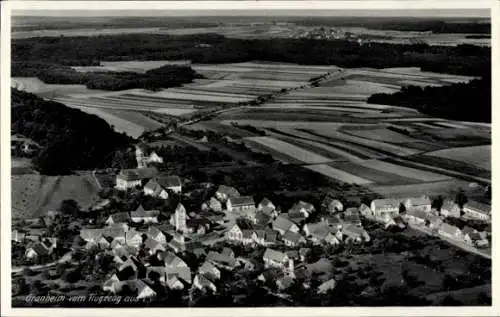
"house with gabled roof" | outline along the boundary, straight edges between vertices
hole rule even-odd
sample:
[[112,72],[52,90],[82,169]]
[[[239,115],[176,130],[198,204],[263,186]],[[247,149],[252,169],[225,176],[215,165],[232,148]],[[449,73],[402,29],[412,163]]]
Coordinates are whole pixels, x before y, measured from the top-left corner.
[[173,276],[173,277],[166,281],[166,286],[171,290],[183,290],[184,288],[184,284],[175,276]]
[[229,197],[226,202],[226,206],[228,211],[233,212],[241,212],[250,210],[255,211],[255,204],[254,200],[252,196],[241,196],[237,197]]
[[293,284],[294,280],[294,278],[290,275],[286,275],[276,280],[276,284],[279,290],[282,291],[286,290],[287,289]]
[[241,195],[240,194],[236,188],[224,185],[220,185],[216,191],[215,196],[218,200],[224,202],[229,198],[239,197]]
[[255,243],[255,242],[252,238],[254,231],[251,229],[243,229],[242,232],[242,239],[243,240],[239,241],[245,245],[250,245]]
[[127,245],[137,247],[141,245],[143,241],[143,234],[145,233],[135,230],[134,228],[126,233],[126,243]]
[[224,253],[224,254],[213,251],[211,251],[206,255],[206,260],[219,267],[224,268],[228,270],[231,270],[235,268],[237,264],[235,257],[230,255],[231,254]]
[[296,232],[296,233],[300,231],[300,228],[293,222],[285,216],[284,215],[280,215],[273,221],[272,225],[273,229],[277,231],[282,235],[284,234],[288,231]]
[[208,279],[202,274],[197,274],[194,279],[193,286],[195,288],[200,290],[204,292],[209,290],[210,291],[214,293],[218,290],[217,289],[215,285]]
[[403,215],[402,213],[402,218],[406,221],[411,225],[418,225],[422,226],[425,225],[426,219],[428,215],[428,212],[427,212],[422,209],[418,209],[411,207],[410,208],[409,207]]
[[256,212],[255,217],[255,222],[256,224],[265,226],[269,224],[272,220],[272,216],[263,212],[264,211],[260,210]]
[[26,249],[25,254],[26,259],[33,261],[37,261],[42,258],[49,256],[52,253],[50,248],[49,248],[44,244],[40,242],[41,243],[36,243],[34,244],[30,247]]
[[149,252],[150,255],[156,254],[157,251],[165,251],[166,249],[165,245],[155,240],[151,239],[146,239],[145,243],[144,244],[145,249]]
[[302,201],[300,201],[295,204],[292,207],[289,211],[289,215],[291,213],[300,213],[306,218],[307,218],[315,211],[315,207],[310,203]]
[[318,287],[317,292],[319,294],[325,294],[330,290],[334,289],[335,288],[337,283],[336,282],[333,278],[323,283]]
[[370,207],[375,215],[375,216],[379,216],[383,212],[387,212],[395,215],[399,214],[400,207],[401,205],[401,201],[397,199],[376,199],[371,202],[371,206]]
[[130,214],[131,218],[132,221],[136,223],[142,222],[143,223],[158,223],[158,216],[160,215],[160,211],[158,210],[146,210],[140,205],[136,210],[131,212]]
[[211,262],[209,261],[205,261],[200,267],[198,270],[199,273],[207,277],[212,280],[216,280],[220,279],[221,273],[219,269]]
[[369,242],[371,239],[367,231],[361,227],[353,225],[345,225],[342,230],[343,235],[347,236],[346,237],[345,241],[351,241],[356,243],[363,242]]
[[342,227],[342,222],[339,217],[340,216],[336,215],[328,214],[329,215],[325,215],[321,216],[321,222],[325,223],[332,228],[337,229],[341,229]]
[[143,189],[145,195],[156,197],[163,199],[168,199],[169,195],[166,189],[161,186],[155,179],[150,179],[146,184]]
[[243,230],[236,222],[226,233],[225,235],[228,240],[233,241],[241,242],[243,239]]
[[116,184],[115,188],[121,190],[125,190],[137,187],[142,185],[142,181],[153,178],[158,174],[158,170],[154,168],[138,168],[136,169],[124,169],[120,171],[116,178]]
[[403,203],[406,209],[410,209],[411,208],[415,210],[420,210],[425,212],[429,212],[431,209],[432,202],[428,196],[424,196],[420,197],[414,197],[405,199]]
[[329,213],[333,213],[342,212],[344,207],[340,200],[336,199],[333,199],[332,197],[326,196],[322,203],[322,210],[323,210]]
[[100,238],[102,234],[103,230],[104,229],[96,228],[82,228],[80,231],[80,237],[84,240],[88,242],[91,241],[97,242]]
[[463,234],[461,230],[457,227],[443,222],[438,230],[438,234],[446,238],[455,239],[453,240],[459,241],[463,241]]
[[446,199],[443,203],[440,209],[440,215],[444,217],[449,217],[460,218],[461,214],[461,210],[458,204],[453,201],[454,200]]
[[164,176],[166,175],[161,175],[156,178],[156,181],[159,185],[167,190],[170,190],[176,193],[181,193],[182,191],[182,182],[179,176],[175,175],[170,175]]
[[264,246],[269,246],[273,245],[277,243],[277,239],[279,234],[279,232],[273,229],[265,229],[266,234],[265,237]]
[[150,226],[147,231],[146,233],[149,239],[152,239],[159,242],[160,243],[165,244],[167,241],[166,235],[156,226]]
[[491,212],[491,206],[476,201],[470,200],[468,202],[463,205],[463,211],[466,217],[479,220],[488,221],[490,220]]
[[135,283],[135,288],[137,292],[137,294],[136,298],[144,300],[145,299],[151,299],[156,297],[157,293],[152,289],[150,285],[146,283],[142,280],[136,280]]
[[264,197],[259,204],[257,208],[257,209],[261,211],[265,208],[268,208],[271,212],[275,210],[276,208],[275,206],[268,198]]
[[275,267],[284,270],[288,270],[293,273],[293,260],[289,259],[287,255],[285,253],[275,250],[268,248],[267,248],[263,256],[263,259],[265,264],[265,268]]
[[221,202],[214,197],[211,197],[208,204],[208,207],[212,210],[216,212],[221,212],[222,210],[222,206]]
[[295,232],[289,231],[288,231],[283,235],[282,239],[286,246],[291,247],[296,247],[302,244],[304,244],[306,243],[306,239],[300,234]]
[[109,225],[114,224],[125,223],[129,223],[131,219],[129,213],[127,212],[119,212],[110,215],[105,222],[105,223]]
[[365,204],[361,204],[359,208],[359,212],[362,216],[367,217],[373,217],[374,215],[373,211],[370,208],[370,207]]

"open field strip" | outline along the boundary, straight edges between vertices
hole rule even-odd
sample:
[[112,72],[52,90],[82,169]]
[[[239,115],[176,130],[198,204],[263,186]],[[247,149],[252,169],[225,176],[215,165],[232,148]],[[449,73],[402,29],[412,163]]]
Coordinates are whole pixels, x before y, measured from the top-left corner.
[[107,109],[105,111],[125,120],[146,128],[148,130],[154,130],[163,127],[164,125],[142,114],[135,111],[131,111],[117,110]]
[[307,133],[317,136],[328,138],[332,138],[336,140],[349,142],[370,148],[376,149],[380,151],[402,156],[407,155],[413,155],[421,152],[420,151],[393,144],[372,140],[367,140],[367,139],[346,134],[339,131],[330,129],[326,130],[319,128],[317,128],[312,131],[304,131]]
[[468,182],[455,179],[450,179],[436,182],[427,182],[416,184],[383,185],[373,184],[367,185],[375,192],[385,196],[394,198],[413,197],[423,195],[429,195],[430,192],[434,195],[440,195],[454,197],[455,195],[454,189],[463,188],[468,188]]
[[480,146],[462,147],[445,149],[427,153],[425,154],[427,155],[439,157],[447,159],[447,158],[459,161],[473,165],[487,170],[491,170],[491,145],[484,145]]
[[89,102],[104,103],[115,106],[121,106],[124,108],[141,109],[145,109],[152,110],[164,108],[179,108],[185,110],[196,110],[195,106],[191,104],[170,104],[168,101],[164,102],[149,100],[132,99],[127,97],[121,97],[113,96],[109,98],[103,97],[88,97]]
[[274,149],[268,148],[270,147],[265,146],[259,142],[246,138],[244,138],[244,144],[248,147],[257,152],[269,154],[276,160],[280,161],[284,164],[302,164],[305,163],[299,160],[298,160],[293,157]]
[[266,69],[278,69],[283,68],[287,70],[301,71],[306,72],[310,72],[315,70],[321,72],[336,71],[340,69],[339,67],[331,65],[326,66],[314,65],[304,65],[289,63],[281,63],[262,61],[256,61],[252,62],[244,62],[236,64],[244,67],[251,67],[259,69],[261,68]]
[[412,124],[420,127],[421,127],[433,129],[435,129],[444,128],[436,125],[425,123],[420,122],[416,122]]
[[335,168],[325,164],[320,164],[316,165],[308,165],[304,167],[326,176],[343,182],[350,183],[354,183],[360,185],[364,185],[372,183],[372,181],[359,177]]
[[157,113],[169,115],[174,116],[181,116],[194,113],[195,112],[199,110],[193,109],[188,109],[170,108],[157,108],[159,109],[150,110]]
[[286,155],[306,163],[312,164],[323,163],[331,161],[330,159],[303,149],[291,144],[274,138],[268,137],[249,137],[245,139],[247,139],[261,144],[276,151],[280,152]]
[[[338,147],[331,146],[323,143],[299,137],[293,137],[293,135],[279,130],[268,130],[268,133],[273,137],[283,140],[287,142],[298,146],[310,151],[332,159],[333,160],[338,160],[340,157],[344,160],[356,161],[364,159],[369,159],[370,157],[362,153],[358,153],[355,149],[351,148],[347,150],[343,150],[342,148]],[[279,131],[282,133],[277,133]]]
[[54,100],[66,104],[71,104],[75,106],[79,106],[96,108],[105,109],[126,110],[135,111],[150,111],[158,109],[162,109],[156,106],[154,107],[142,106],[137,104],[135,105],[129,105],[122,103],[114,102],[111,100],[102,100],[80,99],[62,98],[58,98]]
[[281,105],[271,104],[259,106],[252,108],[259,109],[273,110],[281,109],[284,111],[294,112],[294,110],[299,112],[307,110],[315,111],[313,110],[332,111],[337,111],[351,113],[364,113],[368,112],[373,113],[378,113],[381,111],[377,110],[363,108],[361,109],[353,107],[339,107],[333,106],[329,107],[300,105],[287,105],[285,104]]
[[206,96],[217,96],[226,97],[243,98],[250,99],[256,97],[253,95],[248,95],[240,93],[235,93],[230,90],[232,89],[226,89],[228,90],[223,92],[219,91],[212,91],[210,90],[191,87],[190,89],[180,88],[170,88],[169,87],[168,92],[175,93],[191,95],[194,95],[199,96],[197,95]]
[[471,128],[462,124],[457,123],[453,123],[452,121],[447,122],[443,121],[433,123],[436,125],[445,127],[450,128],[458,128],[456,129]]
[[170,99],[190,100],[197,101],[207,101],[225,103],[233,103],[244,102],[249,100],[250,98],[219,95],[202,95],[187,93],[178,93],[167,90],[165,90],[149,94],[149,95],[141,93],[137,93],[134,95],[143,96],[153,96],[161,98]]
[[385,73],[398,74],[418,76],[426,78],[434,78],[458,80],[464,81],[468,81],[474,79],[474,77],[470,76],[455,75],[438,73],[425,71],[421,71],[419,67],[402,67],[398,68],[386,68],[381,70],[381,72]]
[[277,129],[273,128],[268,128],[269,132],[282,138],[285,137],[288,139],[295,139],[315,147],[343,156],[345,159],[353,161],[386,157],[384,155],[361,146],[355,145],[339,141],[326,140],[316,137],[311,137],[311,135],[302,132],[302,131],[291,128],[281,128]]
[[157,108],[171,108],[192,109],[196,109],[195,105],[194,105],[188,101],[180,102],[172,102],[167,99],[161,100],[157,100],[131,96],[113,96],[109,99],[105,97],[91,97],[88,99],[92,99],[101,98],[111,100],[133,103],[137,104],[139,101],[141,105],[149,105],[154,106]]
[[343,123],[331,122],[317,122],[311,123],[310,121],[287,121],[265,120],[241,119],[226,119],[220,121],[220,124],[225,125],[231,125],[235,121],[242,125],[251,125],[256,127],[265,128],[299,128],[310,128],[313,123],[315,127],[320,127],[324,129],[335,129],[341,126]]
[[404,177],[394,173],[379,170],[367,167],[352,161],[346,161],[342,162],[333,162],[328,164],[334,167],[345,172],[362,177],[380,185],[412,184],[421,183],[421,180],[413,178]]
[[355,136],[373,140],[391,143],[403,143],[414,142],[418,141],[418,140],[396,132],[390,130],[384,127],[380,127],[379,125],[371,125],[367,127],[345,126],[339,130],[344,133]]
[[433,181],[445,180],[451,178],[448,176],[442,175],[424,171],[395,164],[393,164],[377,160],[368,160],[357,163],[360,165],[369,168],[395,174],[407,178],[430,182]]
[[442,84],[429,82],[424,81],[408,80],[404,80],[400,81],[400,83],[405,86],[411,86],[409,85],[415,86],[419,86],[424,87],[428,86],[437,87],[443,86]]
[[105,120],[109,124],[114,127],[117,132],[123,132],[132,137],[136,138],[140,136],[146,129],[146,128],[123,119],[115,115],[111,114],[107,112],[94,107],[76,106],[70,103],[65,103],[66,105],[74,108],[79,109],[87,113],[96,115],[101,118]]

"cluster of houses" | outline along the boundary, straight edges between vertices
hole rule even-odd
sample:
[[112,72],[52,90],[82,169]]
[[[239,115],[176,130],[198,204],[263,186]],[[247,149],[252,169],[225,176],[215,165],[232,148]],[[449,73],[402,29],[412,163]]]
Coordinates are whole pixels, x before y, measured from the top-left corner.
[[359,208],[364,217],[375,219],[384,223],[386,227],[395,226],[403,226],[405,223],[414,228],[428,230],[427,232],[434,233],[441,237],[465,244],[469,246],[481,248],[490,246],[486,232],[480,232],[470,227],[466,226],[461,229],[444,221],[444,218],[451,217],[458,218],[462,217],[477,220],[486,221],[490,220],[491,207],[474,201],[470,201],[464,204],[462,208],[457,204],[450,200],[445,200],[439,210],[432,208],[432,202],[428,196],[403,199],[379,199],[372,201],[370,208],[365,205]]

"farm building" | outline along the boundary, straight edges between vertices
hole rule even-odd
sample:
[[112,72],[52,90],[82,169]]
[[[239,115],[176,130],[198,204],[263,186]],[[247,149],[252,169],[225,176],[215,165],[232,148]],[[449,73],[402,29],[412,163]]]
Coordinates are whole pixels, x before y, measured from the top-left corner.
[[423,225],[425,224],[428,213],[420,209],[415,209],[412,207],[407,210],[406,209],[406,213],[402,215],[402,218],[409,223],[415,225]]
[[263,260],[265,264],[265,268],[275,267],[284,270],[288,270],[293,273],[293,260],[289,259],[287,255],[286,254],[276,250],[271,249],[267,248],[263,256]]
[[158,171],[154,168],[140,168],[136,169],[125,169],[120,171],[116,178],[116,188],[120,190],[125,190],[136,187],[142,185],[142,181],[148,179],[155,177]]
[[289,211],[289,213],[299,213],[303,214],[305,218],[307,218],[315,211],[315,207],[311,204],[303,201],[300,201],[295,204],[292,207]]
[[239,197],[240,195],[240,193],[233,187],[228,186],[224,185],[220,185],[217,190],[215,194],[215,196],[218,200],[222,201],[226,201],[228,198],[233,197]]
[[371,205],[371,209],[376,216],[380,216],[382,212],[387,212],[395,214],[399,214],[400,207],[401,203],[399,200],[395,199],[377,199],[372,201]]
[[459,218],[461,215],[461,211],[459,206],[454,201],[450,200],[445,200],[442,205],[440,210],[440,214],[445,217],[452,217]]
[[131,220],[136,223],[140,222],[147,223],[158,223],[158,217],[161,213],[157,210],[144,210],[144,209],[141,204],[136,210],[131,212],[130,217],[131,215]]
[[342,232],[346,237],[347,235],[346,241],[361,242],[368,242],[370,241],[370,237],[368,233],[364,229],[354,225],[347,225],[343,227]]
[[463,234],[460,230],[460,229],[454,226],[450,225],[446,223],[443,223],[438,230],[439,235],[440,235],[447,238],[453,239],[459,241],[463,241]]
[[163,163],[163,158],[161,157],[147,145],[142,143],[143,144],[136,145],[136,152],[135,150],[137,164],[138,168],[143,168],[148,166],[148,164],[153,163]]
[[255,204],[254,200],[252,196],[241,196],[239,197],[230,197],[227,199],[226,206],[228,211],[237,212],[241,212],[249,210],[254,210],[255,212]]
[[431,210],[431,205],[432,203],[429,197],[425,196],[421,197],[419,197],[409,198],[405,199],[404,203],[403,203],[406,209],[410,209],[411,208],[420,210],[425,211],[427,212]]
[[152,179],[148,181],[144,187],[144,194],[147,195],[164,199],[168,199],[169,195],[165,188],[162,187],[157,181]]
[[261,202],[260,202],[258,206],[258,210],[262,211],[265,208],[269,208],[269,210],[274,211],[276,208],[274,204],[268,199],[267,198],[263,198]]
[[273,229],[277,231],[282,235],[286,233],[284,232],[290,231],[298,233],[300,229],[298,226],[286,217],[282,215],[281,215],[276,218],[272,224]]
[[160,176],[156,178],[156,182],[165,189],[170,190],[176,193],[181,193],[182,191],[182,183],[179,177],[175,175],[170,175],[166,176]]
[[475,219],[487,221],[490,220],[491,208],[491,206],[474,201],[468,201],[463,207],[463,211],[465,215],[466,216]]

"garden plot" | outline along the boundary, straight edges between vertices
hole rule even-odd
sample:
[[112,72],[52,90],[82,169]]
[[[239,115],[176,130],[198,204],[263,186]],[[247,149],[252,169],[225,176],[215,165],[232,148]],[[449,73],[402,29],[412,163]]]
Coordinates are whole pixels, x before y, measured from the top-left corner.
[[260,144],[275,151],[277,151],[305,163],[313,164],[324,163],[332,160],[304,149],[286,142],[279,140],[275,138],[267,137],[248,137],[246,139]]
[[429,182],[451,179],[447,176],[438,174],[407,167],[378,160],[368,160],[364,161],[358,162],[359,165],[364,167],[373,169],[388,173],[392,173],[406,178],[414,179],[422,181]]
[[427,153],[425,154],[428,155],[448,159],[456,160],[491,171],[491,145],[483,145],[481,146],[461,147],[455,148],[445,149]]
[[364,185],[372,183],[372,181],[365,179],[335,168],[325,164],[319,164],[317,165],[309,165],[305,167],[311,170],[331,178],[342,181],[342,182],[358,184],[359,185]]
[[80,72],[100,72],[104,71],[117,72],[129,72],[144,73],[149,70],[159,68],[167,65],[180,66],[191,65],[190,61],[177,61],[160,60],[156,61],[102,61],[100,66],[73,66],[72,68]]

